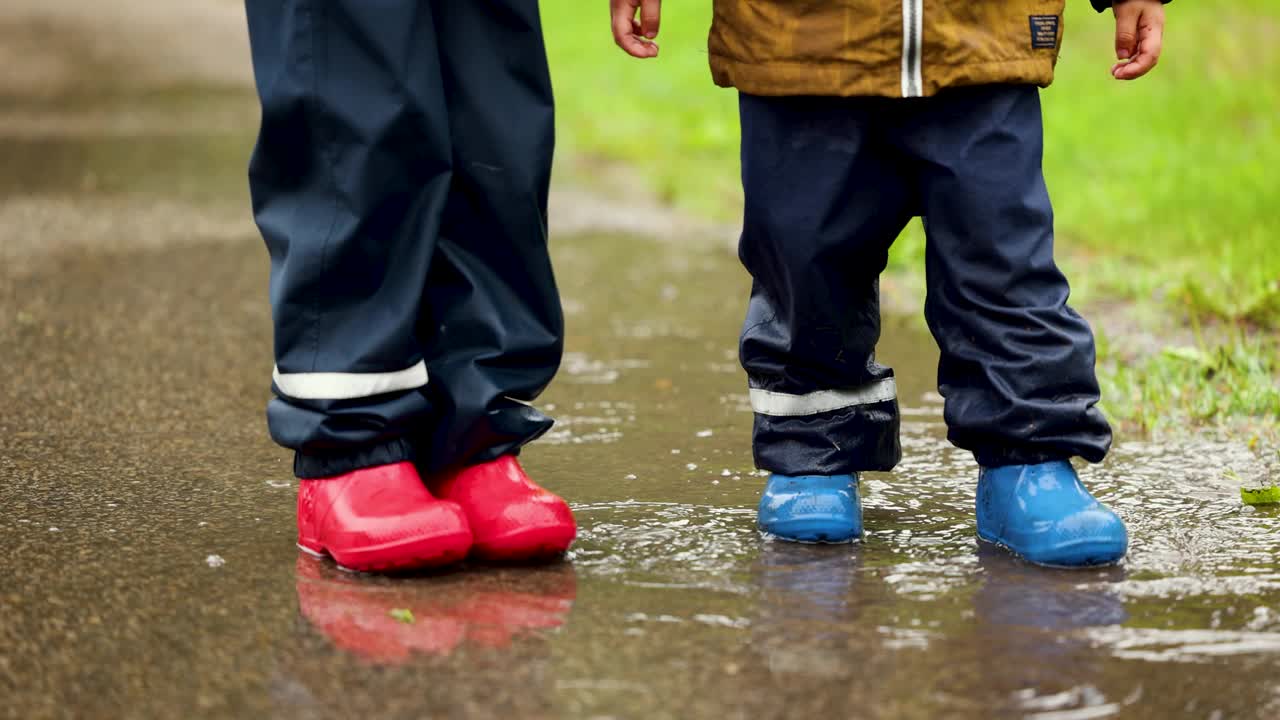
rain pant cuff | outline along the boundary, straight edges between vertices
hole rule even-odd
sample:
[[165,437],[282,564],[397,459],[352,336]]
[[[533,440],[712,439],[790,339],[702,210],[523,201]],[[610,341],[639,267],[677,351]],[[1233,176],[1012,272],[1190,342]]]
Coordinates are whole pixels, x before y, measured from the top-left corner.
[[868,471],[887,471],[893,469],[901,458],[898,403],[896,398],[809,415],[787,416],[755,414],[753,449],[757,467],[776,473],[792,476],[813,475],[837,475]]
[[552,428],[554,421],[536,408],[519,402],[507,400],[497,402],[498,407],[487,412],[481,420],[470,425],[465,433],[454,435],[433,432],[427,427],[426,432],[411,436],[415,446],[415,461],[424,477],[494,460],[505,455],[517,456],[524,446],[542,436]]
[[294,472],[299,479],[311,479],[332,477],[363,468],[414,460],[414,454],[412,444],[403,438],[378,445],[327,452],[300,452],[295,453]]
[[977,462],[982,468],[993,468],[1014,465],[1032,465],[1057,461],[1068,461],[1073,457],[1080,456],[1092,463],[1100,462],[1104,457],[1093,452],[1079,453],[1057,449],[1050,449],[1015,445],[989,449],[975,450],[974,455]]

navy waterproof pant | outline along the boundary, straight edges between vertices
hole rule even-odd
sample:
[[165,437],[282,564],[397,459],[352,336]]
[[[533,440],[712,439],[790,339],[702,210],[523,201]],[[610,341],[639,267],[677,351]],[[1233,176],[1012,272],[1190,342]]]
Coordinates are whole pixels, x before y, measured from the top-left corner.
[[301,477],[325,477],[367,466],[412,459],[430,471],[511,453],[549,428],[552,420],[526,405],[550,382],[562,357],[563,319],[547,250],[546,205],[553,146],[552,98],[536,0],[246,0],[253,60],[263,122],[249,172],[255,216],[270,253],[275,362],[268,426],[277,443],[296,450],[295,472]]
[[941,351],[938,381],[951,442],[972,452],[982,466],[1035,463],[1078,456],[1097,463],[1110,448],[1111,430],[1099,410],[1093,338],[1088,324],[1067,305],[1069,286],[1053,260],[1053,214],[1042,173],[1042,126],[1038,90],[1030,86],[986,86],[953,90],[923,99],[740,96],[745,214],[739,254],[754,281],[740,349],[755,413],[754,452],[759,467],[787,475],[830,474],[891,469],[900,458],[898,402],[892,370],[875,360],[880,331],[878,285],[890,245],[913,216],[922,216],[926,230],[927,321]]

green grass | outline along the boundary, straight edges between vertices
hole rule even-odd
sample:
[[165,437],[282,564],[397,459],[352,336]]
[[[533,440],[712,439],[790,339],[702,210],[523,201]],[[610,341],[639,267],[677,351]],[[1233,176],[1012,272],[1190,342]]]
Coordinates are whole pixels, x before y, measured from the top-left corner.
[[1110,266],[1100,273],[1099,290],[1142,296],[1159,292],[1175,299],[1189,290],[1203,313],[1280,325],[1277,300],[1280,296],[1280,184],[1274,175],[1280,159],[1280,42],[1280,6],[1271,0],[1243,0],[1229,4],[1175,3],[1168,8],[1169,31],[1163,62],[1151,76],[1132,83],[1110,82],[1104,71],[1111,47],[1111,19],[1076,11],[1065,43],[1058,82],[1046,93],[1046,170],[1057,211],[1059,235],[1075,276],[1086,274],[1097,262]]
[[1151,432],[1176,431],[1188,425],[1222,425],[1228,429],[1250,435],[1274,435],[1274,419],[1280,416],[1280,385],[1275,381],[1280,372],[1280,354],[1273,337],[1238,334],[1224,342],[1167,347],[1155,353],[1134,355],[1110,350],[1103,342],[1100,348],[1100,362],[1104,401],[1102,405],[1107,414],[1127,420],[1141,430]]
[[[1164,59],[1152,76],[1125,84],[1109,78],[1113,22],[1109,14],[1096,15],[1084,0],[1068,0],[1066,38],[1055,84],[1045,92],[1046,173],[1056,209],[1059,255],[1084,303],[1119,298],[1159,308],[1179,321],[1216,321],[1241,330],[1224,334],[1228,356],[1256,353],[1262,364],[1240,376],[1242,382],[1274,391],[1277,381],[1277,345],[1265,336],[1280,327],[1280,46],[1280,5],[1273,0],[1234,0],[1230,3],[1175,3],[1169,6]],[[587,6],[576,0],[544,0],[542,7],[557,98],[562,179],[590,183],[601,166],[616,163],[632,168],[645,190],[688,212],[728,221],[736,220],[740,207],[735,93],[714,87],[707,68],[706,36],[710,21],[710,0],[665,2],[658,60],[636,61],[613,47],[604,0]],[[1275,402],[1222,404],[1163,395],[1171,382],[1189,382],[1205,392],[1211,383],[1160,353],[1146,355],[1152,365],[1116,364],[1108,379],[1119,393],[1147,392],[1146,399],[1198,416],[1213,408],[1224,415],[1277,410]],[[917,224],[896,243],[890,266],[899,271],[920,272],[924,240]],[[1215,377],[1237,372],[1230,362]],[[1215,347],[1204,345],[1196,351],[1215,354]],[[1129,413],[1113,402],[1117,416]]]
[[721,220],[734,220],[741,202],[738,172],[738,134],[736,93],[715,87],[710,78],[706,41],[711,19],[711,0],[668,0],[663,9],[659,58],[642,61],[627,56],[612,43],[607,1],[543,0],[541,7],[557,103],[557,154],[570,160],[560,168],[572,179],[590,178],[600,161],[625,163],[636,170],[651,192],[677,207]]

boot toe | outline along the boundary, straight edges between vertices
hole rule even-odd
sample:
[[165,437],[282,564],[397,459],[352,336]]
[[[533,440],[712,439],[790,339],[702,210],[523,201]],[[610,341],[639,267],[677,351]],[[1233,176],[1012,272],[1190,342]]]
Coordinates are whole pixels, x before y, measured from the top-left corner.
[[1126,528],[1118,516],[1104,507],[1098,506],[1069,515],[1054,522],[1031,523],[1026,527],[1008,527],[1003,534],[979,532],[980,538],[1007,548],[1033,564],[1055,567],[1086,567],[1114,564],[1123,558],[1127,551],[1128,541]]
[[1128,538],[1124,523],[1118,515],[1097,501],[1087,490],[1070,464],[1063,460],[1035,465],[1018,465],[983,469],[980,475],[976,502],[978,535],[980,539],[1002,546],[1034,564],[1056,567],[1073,568],[1112,564],[1121,560],[1127,552]]
[[460,561],[468,554],[472,541],[465,514],[456,503],[445,501],[435,501],[412,512],[399,516],[372,520],[349,543],[337,543],[328,549],[335,561],[344,568],[365,572],[385,572],[404,571],[444,566]]
[[522,561],[555,557],[564,554],[576,536],[576,525],[570,508],[564,500],[548,492],[523,501],[510,503],[495,517],[491,518],[477,531],[472,550],[473,554],[481,559],[493,561]]
[[493,562],[522,562],[554,558],[564,554],[576,536],[576,525],[569,505],[560,497],[532,482],[514,456],[506,455],[494,460],[466,467],[436,479],[433,488],[440,496],[458,502],[468,518],[473,535],[472,555],[482,560]]
[[758,511],[758,525],[763,532],[783,540],[805,543],[845,543],[854,541],[862,535],[860,504],[857,495],[856,481],[850,476],[819,476],[795,478],[775,475],[770,480],[762,497]]
[[849,543],[859,538],[862,533],[860,525],[846,515],[809,515],[763,520],[759,524],[762,531],[780,539],[803,543]]
[[1112,564],[1119,561],[1126,553],[1128,544],[1127,531],[1119,517],[1109,510],[1100,506],[1070,516],[1055,524],[1051,533],[1029,547],[1023,556],[1037,564],[1065,567],[1082,567]]

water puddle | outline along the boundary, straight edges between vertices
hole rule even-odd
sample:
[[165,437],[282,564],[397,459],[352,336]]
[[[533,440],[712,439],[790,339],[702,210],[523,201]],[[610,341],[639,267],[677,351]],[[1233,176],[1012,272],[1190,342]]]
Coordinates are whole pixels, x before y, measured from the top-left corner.
[[[9,708],[23,717],[72,714],[315,717],[387,716],[788,717],[1270,718],[1280,714],[1280,511],[1246,509],[1220,470],[1255,462],[1246,447],[1204,439],[1169,442],[1124,438],[1104,465],[1084,468],[1085,481],[1123,515],[1131,528],[1132,554],[1123,567],[1074,573],[1031,568],[975,541],[972,508],[977,469],[970,457],[945,443],[931,342],[915,318],[887,318],[880,357],[897,368],[903,411],[903,464],[864,479],[867,539],[857,546],[797,546],[761,538],[753,523],[761,483],[748,448],[751,416],[734,346],[748,285],[734,258],[716,241],[680,243],[633,237],[557,237],[553,244],[570,327],[563,373],[539,404],[561,422],[524,456],[530,472],[572,500],[582,533],[565,564],[536,568],[483,568],[391,580],[350,575],[295,552],[289,459],[266,440],[263,416],[270,366],[265,253],[251,233],[221,235],[216,243],[166,235],[146,246],[92,243],[125,227],[137,208],[167,202],[228,204],[247,138],[192,140],[181,147],[164,141],[145,151],[137,139],[59,141],[44,137],[0,144],[26,168],[43,161],[49,172],[30,184],[0,178],[0,209],[12,221],[4,232],[30,238],[23,274],[0,273],[0,342],[9,376],[0,397],[0,575],[0,682]],[[78,242],[59,245],[60,227],[12,208],[88,194],[99,220],[77,224]],[[129,183],[134,169],[155,164],[166,177]]]

